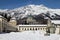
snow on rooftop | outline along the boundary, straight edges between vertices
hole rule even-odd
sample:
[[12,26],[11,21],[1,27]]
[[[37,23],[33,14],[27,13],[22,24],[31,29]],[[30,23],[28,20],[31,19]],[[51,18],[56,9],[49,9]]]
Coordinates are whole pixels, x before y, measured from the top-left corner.
[[60,24],[60,20],[51,20],[52,23],[56,24]]
[[43,25],[45,24],[41,25],[17,25],[20,26],[43,26],[43,27],[48,25]]
[[60,40],[60,35],[54,34],[49,35],[51,36],[44,36],[44,33],[46,32],[40,31],[26,31],[22,32],[13,32],[5,34],[0,34],[0,40]]
[[0,17],[2,17],[1,14]]
[[47,17],[43,18],[46,19],[50,19]]
[[16,18],[14,17],[12,17],[11,20],[16,20]]

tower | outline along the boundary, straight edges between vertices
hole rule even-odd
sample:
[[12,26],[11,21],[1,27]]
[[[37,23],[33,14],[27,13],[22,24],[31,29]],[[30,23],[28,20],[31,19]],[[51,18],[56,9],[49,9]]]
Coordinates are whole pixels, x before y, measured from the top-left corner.
[[47,17],[47,23],[46,32],[49,33],[50,33],[50,27],[52,26],[51,21],[51,19]]
[[17,22],[16,23],[16,18],[14,17],[12,17],[9,22],[9,24],[13,25],[11,26],[16,26]]
[[47,25],[47,33],[55,33],[55,27],[54,23],[52,23],[50,18],[48,18]]
[[48,18],[47,23],[47,27],[51,27],[52,25],[51,20],[52,19]]

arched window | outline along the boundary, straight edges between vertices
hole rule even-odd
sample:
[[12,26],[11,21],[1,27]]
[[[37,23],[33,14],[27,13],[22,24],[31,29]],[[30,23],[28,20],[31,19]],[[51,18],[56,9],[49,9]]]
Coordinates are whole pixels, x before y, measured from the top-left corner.
[[29,30],[29,28],[26,29]]
[[38,28],[34,29],[37,30],[37,29]]
[[26,31],[26,28],[25,29]]
[[32,30],[31,27],[30,30]]

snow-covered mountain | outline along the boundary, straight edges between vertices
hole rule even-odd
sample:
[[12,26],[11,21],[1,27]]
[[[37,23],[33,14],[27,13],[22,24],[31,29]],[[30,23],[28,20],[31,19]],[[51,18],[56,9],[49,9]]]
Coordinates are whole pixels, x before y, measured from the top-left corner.
[[60,15],[59,12],[60,14],[60,9],[52,9],[47,7],[42,4],[40,5],[29,5],[22,7],[13,9],[12,11],[11,9],[11,13],[13,11],[19,13],[30,14],[30,12],[33,16],[33,14],[37,15],[41,13],[46,13],[48,11],[51,13],[49,14],[56,13]]
[[38,15],[42,13],[46,14],[48,11],[50,14],[50,18],[53,14],[54,17],[56,13],[58,15],[60,16],[60,9],[55,9],[49,8],[45,6],[42,4],[40,5],[28,5],[21,7],[10,10],[8,9],[3,9],[5,10],[0,9],[0,12],[7,13],[9,15],[7,16],[16,17],[20,18],[21,16],[21,18],[26,17],[26,16],[31,14],[32,15]]

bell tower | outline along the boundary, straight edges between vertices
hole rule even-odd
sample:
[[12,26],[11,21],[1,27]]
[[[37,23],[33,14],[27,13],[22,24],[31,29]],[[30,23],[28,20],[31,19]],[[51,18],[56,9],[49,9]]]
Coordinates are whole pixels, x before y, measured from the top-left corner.
[[46,32],[49,33],[50,33],[50,27],[52,26],[51,19],[49,18],[47,19],[47,23]]
[[51,20],[52,19],[48,18],[47,23],[47,27],[51,27],[52,25]]
[[12,17],[9,22],[9,24],[13,25],[11,26],[16,26],[17,24],[16,18],[14,17]]

